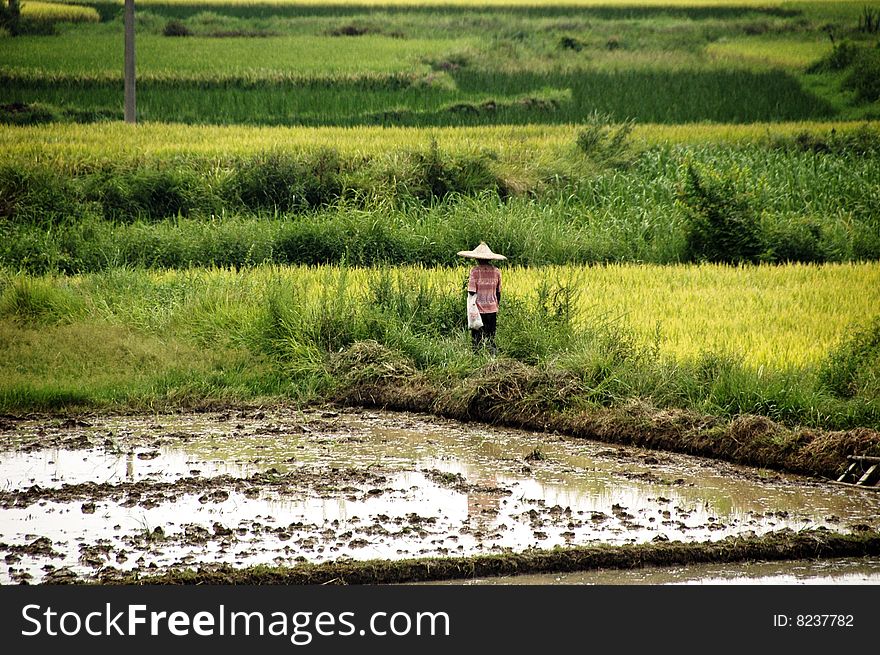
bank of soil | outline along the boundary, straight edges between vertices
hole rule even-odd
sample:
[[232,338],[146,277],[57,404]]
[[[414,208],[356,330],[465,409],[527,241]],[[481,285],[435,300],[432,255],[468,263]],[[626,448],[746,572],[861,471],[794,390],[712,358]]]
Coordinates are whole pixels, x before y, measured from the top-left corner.
[[571,409],[571,398],[585,391],[582,381],[569,372],[530,366],[514,360],[502,359],[489,361],[482,370],[464,380],[439,384],[377,343],[360,342],[338,356],[334,371],[342,380],[334,399],[337,403],[362,407],[421,412],[462,421],[477,421],[535,431],[554,432],[609,443],[649,448],[714,458],[740,464],[836,479],[846,467],[848,455],[880,456],[880,432],[865,427],[838,431],[786,426],[763,416],[745,414],[729,420],[684,409],[659,409],[639,399],[613,408],[597,407],[584,412]]
[[417,414],[354,409],[272,407],[186,413],[3,418],[0,427],[0,553],[7,566],[0,579],[8,583],[382,583],[706,562],[852,557],[876,554],[880,527],[880,494],[832,485],[821,480],[667,452],[603,443],[565,435],[467,423]]
[[824,531],[799,532],[781,531],[760,537],[729,538],[717,543],[659,543],[617,546],[604,545],[462,558],[437,558],[395,561],[344,562],[319,565],[304,565],[294,568],[281,567],[236,569],[226,566],[185,571],[172,571],[163,575],[142,577],[112,575],[102,578],[102,583],[143,584],[379,584],[433,581],[605,569],[631,569],[640,567],[755,561],[797,560],[807,558],[858,557],[880,555],[880,533],[871,531],[860,534],[842,535]]

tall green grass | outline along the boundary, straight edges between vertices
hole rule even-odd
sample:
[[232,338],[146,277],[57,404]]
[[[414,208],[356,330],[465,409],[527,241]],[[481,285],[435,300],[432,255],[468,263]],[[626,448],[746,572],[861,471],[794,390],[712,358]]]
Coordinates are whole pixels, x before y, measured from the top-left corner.
[[[648,280],[665,294],[669,281],[676,287],[695,285],[684,307],[660,306],[664,322],[694,322],[689,310],[700,305],[701,283],[726,278],[725,292],[732,296],[755,273],[741,269],[683,268],[657,276],[657,270],[620,267],[608,271],[506,270],[507,288],[497,337],[501,358],[493,364],[483,353],[472,353],[462,313],[465,268],[441,271],[416,268],[360,270],[346,268],[294,269],[267,267],[239,274],[214,269],[158,274],[119,268],[75,279],[4,276],[0,289],[0,405],[2,411],[70,406],[157,406],[254,400],[331,398],[344,388],[400,378],[428,393],[470,393],[481,384],[503,384],[530,391],[537,408],[560,410],[626,405],[635,399],[659,407],[687,408],[728,417],[743,413],[759,413],[783,422],[829,428],[880,425],[876,380],[877,324],[846,334],[817,360],[754,366],[739,352],[692,340],[688,356],[672,356],[660,339],[638,334],[629,323],[578,300],[579,275],[603,277],[611,294],[639,294],[640,283]],[[777,299],[807,284],[822,285],[836,276],[877,276],[866,267],[830,271],[799,267],[759,273],[776,281],[766,295]],[[766,340],[786,338],[766,319],[758,329]],[[73,312],[59,299],[77,297]],[[725,329],[744,330],[743,321]],[[52,308],[34,313],[32,307]]]
[[[192,155],[155,155],[137,162],[80,163],[70,170],[65,158],[30,167],[21,160],[0,167],[0,187],[4,195],[0,264],[33,272],[85,272],[125,265],[165,268],[211,265],[243,267],[264,263],[307,264],[346,262],[356,265],[395,263],[450,264],[456,252],[484,239],[503,248],[515,261],[527,265],[624,261],[663,263],[689,261],[814,262],[880,259],[880,235],[875,200],[880,190],[880,140],[870,128],[839,134],[801,134],[750,145],[672,145],[641,148],[589,127],[581,134],[601,139],[604,146],[571,144],[567,153],[528,169],[528,177],[507,168],[500,151],[446,150],[436,144],[374,156],[347,155],[329,147],[296,153],[260,152],[220,160]],[[752,246],[741,256],[736,253],[747,241]]]

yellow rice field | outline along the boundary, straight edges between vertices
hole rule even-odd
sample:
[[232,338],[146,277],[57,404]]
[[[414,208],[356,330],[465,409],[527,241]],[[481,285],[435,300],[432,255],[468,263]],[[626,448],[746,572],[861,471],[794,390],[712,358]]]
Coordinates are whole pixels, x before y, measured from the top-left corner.
[[812,38],[771,38],[739,37],[741,38],[723,39],[706,45],[706,52],[713,60],[734,65],[745,63],[763,64],[772,67],[779,67],[798,70],[807,68],[810,64],[831,53],[834,47],[830,40],[822,41]]
[[28,18],[53,21],[76,22],[99,22],[100,16],[95,8],[71,4],[52,2],[28,1],[21,3],[21,15]]
[[[422,147],[435,140],[441,149],[457,152],[468,152],[489,149],[508,160],[554,158],[571,151],[581,127],[576,125],[540,125],[424,128],[342,127],[281,127],[203,126],[160,123],[143,123],[135,125],[114,122],[97,124],[57,124],[23,127],[0,125],[0,161],[40,161],[58,165],[63,169],[91,162],[130,160],[140,157],[171,156],[178,154],[222,157],[272,150],[299,151],[332,148],[344,155],[373,155]],[[832,128],[841,133],[861,127],[866,122],[789,122],[783,123],[658,125],[650,124],[637,125],[632,135],[634,142],[646,145],[669,143],[691,144],[712,142],[741,143],[793,135],[805,131],[827,134]]]
[[[760,266],[738,267],[711,264],[667,266],[641,265],[569,266],[528,269],[502,265],[504,293],[510,297],[531,298],[543,282],[566,284],[576,289],[579,320],[585,323],[606,322],[633,330],[646,345],[658,341],[661,356],[687,360],[709,352],[732,355],[753,366],[786,367],[819,362],[852,326],[863,324],[880,313],[880,263],[857,264]],[[187,286],[231,304],[261,302],[270,286],[284,281],[311,289],[339,283],[340,269],[335,267],[297,268],[264,267],[238,273],[218,269],[148,273],[155,283]],[[433,287],[452,292],[460,291],[468,269],[465,261],[460,267],[435,269],[413,268],[392,269],[392,274],[426,281]],[[367,303],[368,278],[384,273],[381,269],[346,269],[343,286],[348,294]],[[503,305],[498,319],[503,322]]]
[[[851,324],[857,324],[880,313],[880,264],[815,265],[736,267],[711,265],[689,266],[609,266],[592,268],[579,272],[580,307],[584,317],[597,316],[618,317],[646,340],[658,333],[661,352],[681,358],[691,358],[707,351],[732,354],[753,365],[785,366],[812,363],[824,356]],[[533,285],[537,276],[533,272],[530,277]]]

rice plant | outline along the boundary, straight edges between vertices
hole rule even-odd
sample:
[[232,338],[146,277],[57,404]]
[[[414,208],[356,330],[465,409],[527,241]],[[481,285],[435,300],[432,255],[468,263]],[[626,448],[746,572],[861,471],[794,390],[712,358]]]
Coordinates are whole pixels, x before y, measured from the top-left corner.
[[93,8],[76,4],[69,4],[61,2],[44,2],[37,0],[29,1],[22,3],[21,14],[23,18],[41,21],[78,23],[83,22],[98,23],[101,15]]
[[466,396],[482,383],[525,389],[542,408],[617,404],[644,397],[657,406],[687,407],[726,416],[744,412],[765,414],[779,420],[824,426],[873,425],[877,420],[874,332],[854,330],[877,312],[880,275],[878,264],[768,267],[682,266],[504,267],[505,292],[499,320],[499,359],[482,370],[480,356],[472,355],[463,322],[465,263],[446,268],[258,267],[241,271],[218,269],[155,272],[121,269],[73,277],[3,275],[0,323],[0,407],[53,407],[66,404],[130,406],[240,400],[263,396],[311,399],[331,396],[339,385],[369,385],[392,379],[420,385],[429,395],[444,387]]

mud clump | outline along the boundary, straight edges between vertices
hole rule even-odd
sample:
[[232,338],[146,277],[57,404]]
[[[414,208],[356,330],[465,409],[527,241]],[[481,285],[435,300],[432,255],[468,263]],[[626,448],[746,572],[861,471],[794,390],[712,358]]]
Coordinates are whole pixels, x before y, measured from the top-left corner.
[[229,499],[230,495],[228,491],[224,489],[216,489],[199,497],[199,502],[203,504],[209,503],[222,503]]
[[127,507],[138,505],[145,507],[154,507],[187,494],[200,494],[198,499],[202,504],[226,502],[233,491],[247,495],[259,494],[260,490],[271,490],[282,495],[286,495],[310,491],[319,496],[329,496],[350,483],[367,484],[381,484],[387,481],[385,476],[375,472],[351,468],[334,470],[332,477],[328,478],[326,470],[318,468],[311,470],[299,470],[290,473],[262,472],[243,479],[225,475],[213,477],[187,477],[171,482],[159,482],[143,481],[116,484],[87,482],[78,484],[63,485],[59,488],[44,488],[37,485],[21,490],[0,492],[0,508],[26,507],[43,500],[62,502],[85,500],[81,508],[83,513],[90,514],[95,512],[95,500],[105,499],[118,502]]
[[53,545],[50,539],[46,537],[38,537],[28,544],[22,545],[8,545],[0,542],[0,551],[6,551],[13,554],[22,555],[26,555],[34,557],[46,557],[61,558],[64,556],[53,549]]
[[473,493],[479,493],[505,495],[509,495],[512,493],[510,489],[493,485],[477,484],[469,483],[460,473],[453,473],[443,472],[436,469],[422,469],[422,473],[430,480],[441,486],[443,486],[464,494]]

